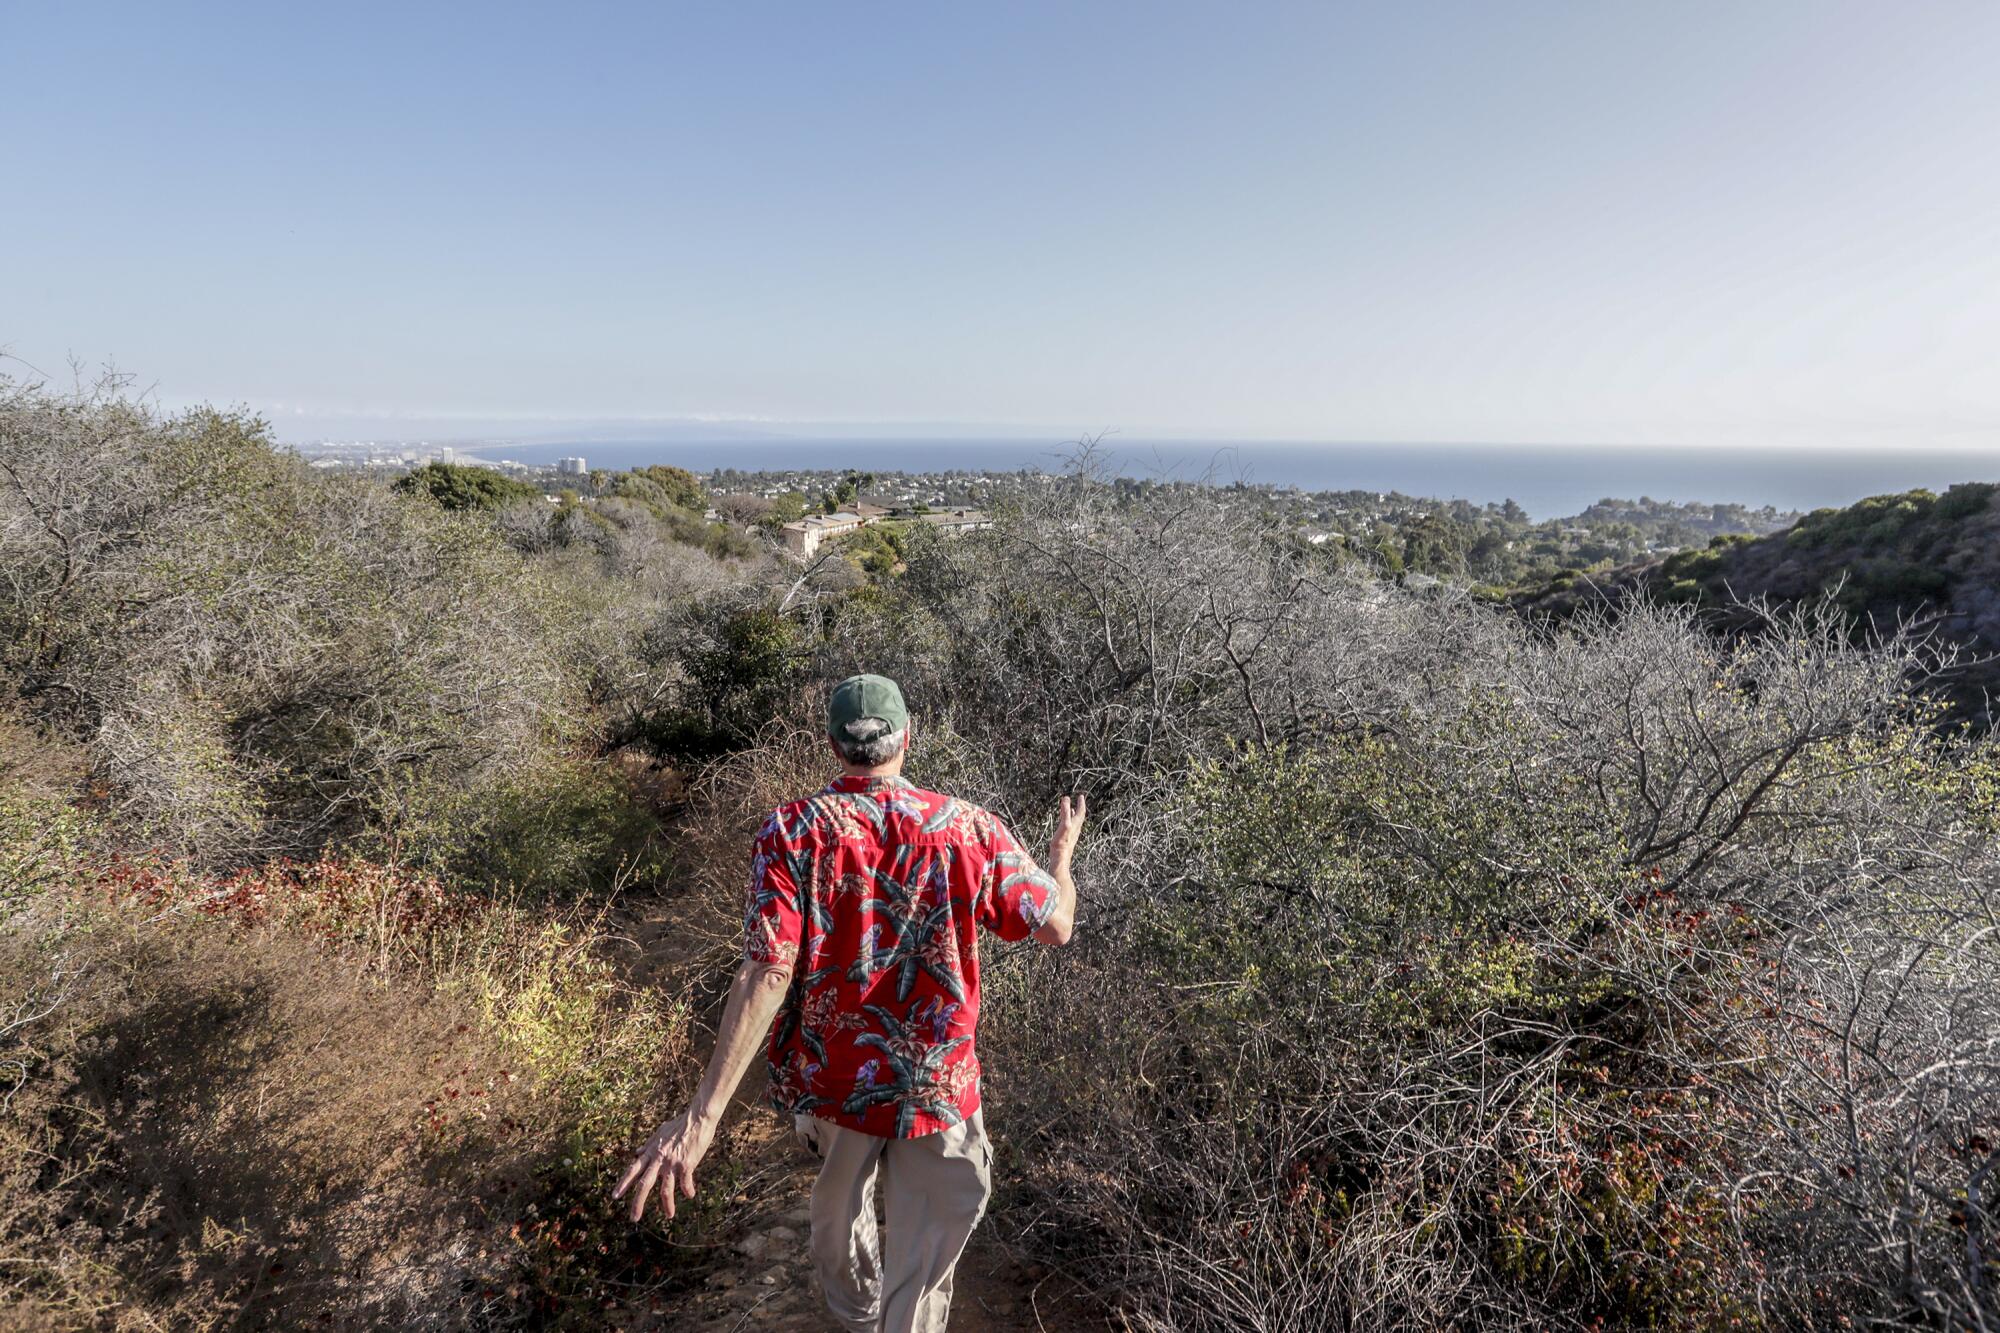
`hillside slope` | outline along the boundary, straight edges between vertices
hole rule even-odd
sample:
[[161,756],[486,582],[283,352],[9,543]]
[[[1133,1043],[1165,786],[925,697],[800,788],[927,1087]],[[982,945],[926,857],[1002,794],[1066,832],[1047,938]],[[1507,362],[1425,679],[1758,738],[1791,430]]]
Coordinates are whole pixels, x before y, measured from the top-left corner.
[[1513,599],[1517,609],[1566,619],[1585,606],[1643,593],[1663,602],[1696,605],[1726,628],[1744,627],[1753,619],[1742,604],[1766,599],[1785,606],[1828,595],[1852,617],[1860,635],[1911,622],[1960,649],[1962,660],[1938,682],[1971,719],[1988,726],[1998,720],[1991,694],[2000,693],[2000,507],[2000,483],[1962,483],[1939,495],[1926,490],[1872,497],[1845,508],[1814,510],[1788,530],[1762,537],[1720,536],[1705,547],[1591,576],[1569,574]]

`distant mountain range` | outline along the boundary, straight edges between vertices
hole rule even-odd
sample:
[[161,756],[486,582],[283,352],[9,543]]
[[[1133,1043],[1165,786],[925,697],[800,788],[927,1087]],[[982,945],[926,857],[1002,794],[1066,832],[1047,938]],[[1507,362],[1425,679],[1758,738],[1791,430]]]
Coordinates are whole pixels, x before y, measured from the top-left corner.
[[1912,621],[1960,647],[1966,658],[1941,685],[1967,716],[1985,726],[2000,724],[2000,719],[2000,538],[2000,483],[1964,483],[1937,494],[1925,489],[1873,497],[1847,507],[1815,510],[1787,530],[1766,536],[1716,536],[1708,546],[1595,574],[1566,574],[1512,599],[1522,612],[1567,618],[1589,603],[1615,603],[1637,594],[1698,607],[1724,629],[1747,626],[1753,619],[1742,603],[1765,598],[1783,606],[1830,594],[1853,617],[1859,633]]

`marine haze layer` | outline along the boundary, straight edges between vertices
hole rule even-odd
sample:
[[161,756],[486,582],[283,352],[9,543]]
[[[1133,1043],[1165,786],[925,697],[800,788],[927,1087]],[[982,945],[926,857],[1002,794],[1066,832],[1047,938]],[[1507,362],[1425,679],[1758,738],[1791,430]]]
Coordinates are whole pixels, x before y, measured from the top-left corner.
[[[1101,447],[1107,465],[1122,475],[1293,486],[1306,490],[1399,491],[1408,495],[1486,503],[1513,499],[1538,520],[1575,514],[1606,497],[1725,503],[1803,510],[1848,504],[1867,496],[1923,487],[1939,491],[1963,481],[2000,481],[2000,449],[1884,450],[1787,448],[1524,446],[1441,444],[1328,444],[1131,439],[1111,436]],[[668,463],[701,473],[727,467],[746,471],[848,468],[881,472],[1061,470],[1076,446],[1053,439],[870,439],[732,435],[715,438],[486,444],[466,447],[476,457],[539,465],[580,453],[594,470]]]

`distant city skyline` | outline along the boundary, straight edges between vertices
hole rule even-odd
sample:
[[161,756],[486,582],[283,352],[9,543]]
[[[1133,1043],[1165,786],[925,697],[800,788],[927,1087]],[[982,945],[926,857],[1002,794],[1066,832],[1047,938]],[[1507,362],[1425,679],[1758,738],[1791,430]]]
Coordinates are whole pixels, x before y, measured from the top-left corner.
[[1145,439],[1996,450],[2000,428],[2000,5],[1962,0],[1504,6],[1465,0],[1376,5],[1113,0],[997,6],[415,7],[364,3],[335,7],[116,4],[18,9],[0,51],[1,164],[16,187],[0,281],[1,374],[116,362],[166,405],[241,404],[268,416],[281,438],[476,438],[807,437],[1069,438],[1106,429]]

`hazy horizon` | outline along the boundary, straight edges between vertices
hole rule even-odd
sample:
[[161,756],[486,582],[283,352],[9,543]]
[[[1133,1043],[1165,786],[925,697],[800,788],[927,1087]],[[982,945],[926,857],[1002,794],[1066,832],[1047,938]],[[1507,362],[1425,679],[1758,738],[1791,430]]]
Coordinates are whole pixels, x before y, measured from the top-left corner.
[[[1728,449],[1744,447],[1744,442],[1640,438],[1621,440],[1476,437],[1446,438],[1362,438],[1314,434],[1258,433],[1215,428],[1146,428],[1137,432],[1118,427],[1071,428],[1020,422],[852,420],[844,421],[715,416],[600,417],[523,414],[510,417],[348,413],[309,417],[274,414],[252,403],[160,398],[163,405],[177,408],[202,402],[247,408],[264,416],[281,444],[373,439],[385,443],[481,441],[492,443],[561,444],[596,441],[641,443],[683,439],[706,441],[741,438],[781,441],[808,439],[898,439],[967,442],[1046,439],[1063,445],[1096,438],[1205,443],[1220,441],[1305,448],[1335,448],[1357,445],[1487,449],[1542,448]],[[1881,450],[1882,446],[1853,440],[1828,439],[1813,441],[1758,441],[1748,447],[1803,453]],[[1929,452],[2000,456],[1999,435],[1907,446]]]

